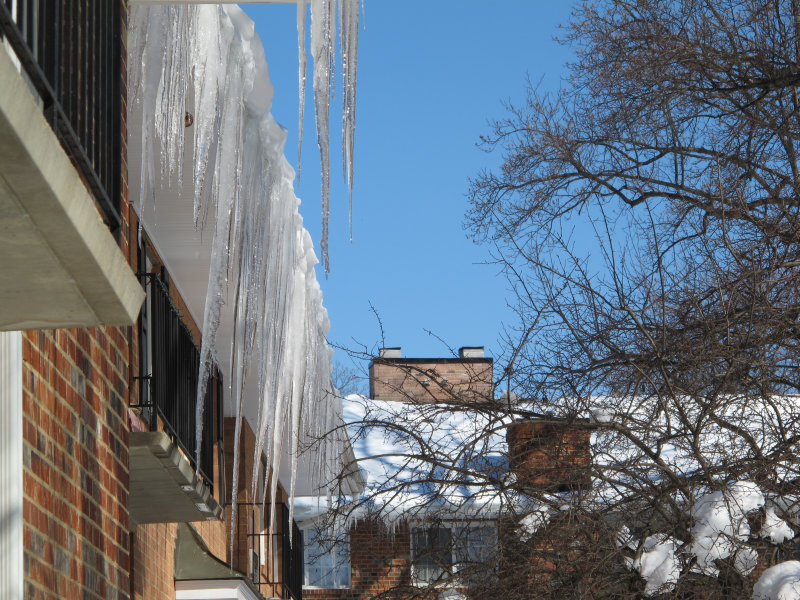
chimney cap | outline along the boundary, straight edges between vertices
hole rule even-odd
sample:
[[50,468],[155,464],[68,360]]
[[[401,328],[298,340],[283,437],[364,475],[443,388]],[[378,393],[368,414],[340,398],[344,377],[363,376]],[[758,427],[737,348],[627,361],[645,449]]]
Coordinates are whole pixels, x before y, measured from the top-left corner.
[[385,347],[380,349],[379,353],[379,357],[383,359],[391,359],[402,358],[402,351],[401,347]]
[[459,349],[459,354],[460,358],[464,359],[469,358],[483,358],[485,354],[483,346],[464,346]]

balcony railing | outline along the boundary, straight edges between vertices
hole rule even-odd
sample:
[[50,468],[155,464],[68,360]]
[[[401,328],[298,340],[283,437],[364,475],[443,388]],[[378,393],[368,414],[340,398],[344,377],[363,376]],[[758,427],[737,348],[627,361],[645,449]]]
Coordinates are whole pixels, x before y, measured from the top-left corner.
[[[214,477],[214,439],[221,440],[222,416],[221,377],[216,369],[209,380],[203,408],[203,433],[201,445],[199,470],[196,460],[197,455],[196,436],[196,398],[200,361],[200,353],[174,305],[165,284],[157,274],[149,273],[144,275],[147,287],[147,298],[140,322],[140,402],[138,406],[153,432],[162,427],[182,450],[193,466],[213,489]],[[215,403],[218,432],[214,433]]]
[[7,39],[29,80],[39,95],[45,117],[97,201],[109,230],[116,235],[120,224],[119,208],[121,177],[121,68],[121,2],[117,0],[0,0],[0,39]]
[[[302,600],[303,556],[303,544],[302,533],[296,522],[289,519],[289,508],[283,503],[279,503],[280,512],[277,516],[280,521],[278,532],[270,533],[255,533],[247,535],[251,540],[252,556],[250,574],[253,582],[261,592],[264,585],[271,595],[284,600]],[[266,570],[266,577],[263,577],[260,567],[261,538],[267,539],[272,538],[271,542],[274,553],[280,552],[280,576],[276,581],[272,575],[274,571],[270,566]],[[271,510],[268,502],[265,506],[266,515]],[[291,541],[289,536],[291,531]]]

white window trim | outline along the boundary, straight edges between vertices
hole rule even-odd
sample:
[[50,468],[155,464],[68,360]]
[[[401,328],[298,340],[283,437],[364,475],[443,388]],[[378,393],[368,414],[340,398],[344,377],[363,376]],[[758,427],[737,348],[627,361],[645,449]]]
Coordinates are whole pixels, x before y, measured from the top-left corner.
[[0,421],[0,516],[3,526],[0,530],[0,597],[6,600],[23,600],[23,484],[22,369],[22,335],[20,331],[0,332],[0,410],[2,414]]

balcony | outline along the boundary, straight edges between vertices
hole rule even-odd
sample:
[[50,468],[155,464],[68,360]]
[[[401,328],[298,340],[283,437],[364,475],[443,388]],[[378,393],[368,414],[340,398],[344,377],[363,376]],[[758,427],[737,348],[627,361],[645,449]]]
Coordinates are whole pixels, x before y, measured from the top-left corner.
[[[249,534],[252,556],[249,570],[252,581],[262,595],[283,600],[302,600],[303,556],[303,538],[297,523],[289,518],[289,507],[285,504],[280,502],[277,506],[276,523],[278,531],[272,532]],[[261,556],[266,557],[271,548],[273,561],[264,561]],[[269,502],[265,506],[265,514],[269,515],[271,506]]]
[[[221,380],[217,372],[210,377],[203,407],[203,437],[198,458],[196,439],[197,426],[195,401],[197,389],[200,358],[199,352],[172,301],[166,283],[157,274],[146,274],[147,298],[140,323],[140,402],[131,408],[138,409],[148,431],[133,431],[130,439],[131,517],[136,523],[169,522],[186,522],[218,519],[221,509],[214,496],[215,470],[214,441],[222,439]],[[222,444],[218,444],[218,470],[223,472]]]
[[121,2],[92,0],[0,0],[0,217],[0,256],[5,261],[0,281],[0,330],[130,324],[135,320],[144,294],[115,239],[120,234],[121,151]]

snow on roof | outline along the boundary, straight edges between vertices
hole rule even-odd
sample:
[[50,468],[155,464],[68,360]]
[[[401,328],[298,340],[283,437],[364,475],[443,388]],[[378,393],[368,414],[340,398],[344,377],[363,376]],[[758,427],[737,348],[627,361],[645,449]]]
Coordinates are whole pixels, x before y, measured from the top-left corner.
[[[616,518],[627,533],[622,544],[635,554],[626,564],[644,579],[647,596],[672,590],[682,573],[690,571],[715,577],[719,571],[714,561],[730,558],[735,569],[745,576],[755,568],[759,555],[749,542],[756,535],[778,545],[796,534],[786,519],[799,523],[797,498],[768,496],[752,481],[719,482],[714,490],[706,484],[690,484],[693,496],[684,502],[689,538],[682,540],[663,532],[652,531],[643,539],[634,538],[624,525],[630,521],[619,485],[626,476],[653,481],[668,469],[689,483],[700,469],[698,451],[708,465],[719,464],[752,450],[742,435],[711,419],[695,439],[670,423],[672,416],[655,410],[641,399],[593,398],[588,410],[592,424],[591,449],[594,466],[614,474],[594,481],[592,489],[581,494],[582,508],[604,510],[623,506]],[[571,502],[570,493],[535,500],[510,491],[514,487],[507,460],[506,429],[513,419],[501,411],[443,405],[376,401],[360,396],[349,396],[344,402],[343,411],[357,462],[366,475],[368,506],[388,522],[434,516],[441,518],[494,518],[504,506],[513,504],[521,518],[516,534],[524,541],[548,523],[551,516]],[[747,424],[748,436],[764,449],[774,444],[782,416],[796,412],[797,397],[772,399],[767,407],[753,402],[732,402],[716,415]],[[800,595],[778,595],[774,590],[800,589],[800,562],[795,579],[790,567],[774,572],[777,583],[764,583],[764,598],[788,598],[800,600]],[[302,500],[297,514],[307,519],[323,513],[328,503]],[[748,518],[756,510],[764,510],[764,523],[758,531],[752,531]],[[637,434],[645,446],[637,445],[619,431],[622,427]],[[792,465],[778,465],[781,477],[793,477]],[[367,507],[362,505],[352,516],[360,516]],[[686,417],[697,420],[702,416],[691,414]]]
[[[370,510],[379,510],[382,517],[388,521],[435,512],[446,513],[451,516],[496,516],[500,503],[500,486],[507,473],[505,429],[509,421],[476,409],[454,409],[450,405],[420,404],[373,400],[360,395],[351,395],[343,400],[343,418],[347,425],[356,461],[366,481],[365,498],[369,498]],[[295,509],[300,518],[310,519],[327,509],[328,500],[308,497],[295,499]],[[480,474],[480,480],[464,475],[467,471]]]

